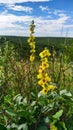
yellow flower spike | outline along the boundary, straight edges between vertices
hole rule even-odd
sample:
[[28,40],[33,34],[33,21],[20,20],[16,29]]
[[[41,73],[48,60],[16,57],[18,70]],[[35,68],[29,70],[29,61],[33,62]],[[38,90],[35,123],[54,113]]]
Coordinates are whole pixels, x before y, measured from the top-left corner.
[[49,67],[48,58],[51,54],[50,53],[48,49],[46,49],[42,51],[39,55],[41,59],[41,65],[39,67],[39,71],[38,69],[39,74],[37,76],[38,79],[40,79],[38,82],[38,83],[43,89],[40,91],[44,94],[47,94],[49,90],[50,91],[51,91],[55,89],[56,87],[57,86],[50,85],[51,78],[49,76],[47,72],[47,68]]
[[36,53],[35,48],[35,40],[34,42],[35,38],[33,35],[35,26],[34,24],[34,20],[32,20],[30,27],[30,37],[28,38],[28,42],[30,46],[30,55],[31,53],[30,57],[30,61],[33,62],[35,58],[35,51]]

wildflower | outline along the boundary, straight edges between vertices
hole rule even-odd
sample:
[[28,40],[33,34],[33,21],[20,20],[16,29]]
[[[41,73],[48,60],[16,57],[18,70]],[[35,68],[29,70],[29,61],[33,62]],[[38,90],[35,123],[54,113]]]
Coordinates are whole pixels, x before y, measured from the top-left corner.
[[42,59],[42,61],[48,63],[48,57],[47,59],[46,57]]
[[43,88],[41,92],[44,94],[47,94],[48,91],[53,90],[57,87],[54,87],[56,86],[50,85],[49,81],[50,83],[51,79],[48,74],[46,70],[49,66],[48,59],[49,56],[51,55],[48,49],[47,48],[43,50],[39,55],[41,59],[41,65],[39,67],[39,71],[38,69],[39,74],[37,76],[38,80],[39,78],[38,84]]
[[57,87],[53,85],[48,85],[48,91],[53,90]]
[[41,94],[47,94],[48,91],[47,88],[43,88],[41,92],[43,93]]
[[42,73],[43,69],[42,65],[40,65],[39,68],[38,72],[39,70],[39,73]]
[[30,27],[30,37],[28,38],[28,42],[30,46],[30,55],[31,53],[30,57],[30,61],[33,62],[35,58],[35,54],[34,56],[35,52],[35,40],[34,42],[35,38],[33,35],[34,31],[35,24],[34,26],[34,21],[32,20]]
[[38,79],[41,79],[43,77],[42,73],[39,73],[37,76]]
[[56,126],[51,124],[50,126],[50,130],[58,130]]
[[43,58],[47,56],[50,56],[51,55],[48,49],[47,48],[38,55],[42,58]]
[[31,52],[32,53],[36,52],[37,51],[33,49],[29,51]]
[[30,55],[30,61],[33,62],[35,58],[33,55]]
[[51,79],[47,74],[46,77],[45,77],[48,83],[49,81],[50,83]]
[[42,68],[44,69],[49,67],[49,64],[48,63],[43,61],[42,64]]
[[35,46],[34,42],[32,43],[33,42],[29,43],[31,50],[35,50]]
[[41,78],[38,82],[39,85],[42,86],[47,83],[46,79],[45,78]]

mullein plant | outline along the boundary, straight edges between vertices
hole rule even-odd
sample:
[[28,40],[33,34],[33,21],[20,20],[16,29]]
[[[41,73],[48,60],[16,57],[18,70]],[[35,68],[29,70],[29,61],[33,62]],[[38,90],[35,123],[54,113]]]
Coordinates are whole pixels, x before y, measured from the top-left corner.
[[39,78],[38,83],[42,88],[41,92],[44,94],[45,94],[49,93],[47,92],[53,90],[57,87],[51,84],[51,79],[49,75],[48,74],[48,70],[49,64],[48,59],[51,54],[50,53],[48,49],[46,48],[38,55],[40,56],[41,64],[40,64],[37,76],[38,80]]
[[28,39],[28,43],[30,46],[30,62],[33,62],[35,59],[35,38],[33,34],[34,34],[34,30],[35,26],[34,24],[34,20],[33,19],[30,25],[30,37]]

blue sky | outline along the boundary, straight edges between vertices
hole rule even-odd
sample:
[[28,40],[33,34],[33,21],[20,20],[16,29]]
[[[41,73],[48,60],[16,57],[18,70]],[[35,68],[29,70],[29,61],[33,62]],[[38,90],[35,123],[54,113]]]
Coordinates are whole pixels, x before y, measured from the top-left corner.
[[35,30],[35,36],[58,36],[65,37],[65,36],[69,37],[73,37],[73,0],[4,0],[0,0],[0,35],[8,35],[25,36],[29,36],[29,26],[32,20],[36,21],[35,22],[36,27]]

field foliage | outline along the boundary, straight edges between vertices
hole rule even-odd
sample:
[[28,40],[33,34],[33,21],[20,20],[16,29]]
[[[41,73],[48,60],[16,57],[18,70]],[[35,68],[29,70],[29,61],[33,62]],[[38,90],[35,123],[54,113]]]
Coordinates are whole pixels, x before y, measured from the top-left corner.
[[34,35],[34,27],[35,29],[34,21],[32,21],[30,25],[30,34],[29,38],[11,37],[1,37],[0,40],[0,130],[73,130],[73,122],[72,124],[73,118],[73,42],[71,38],[39,38],[35,38]]

